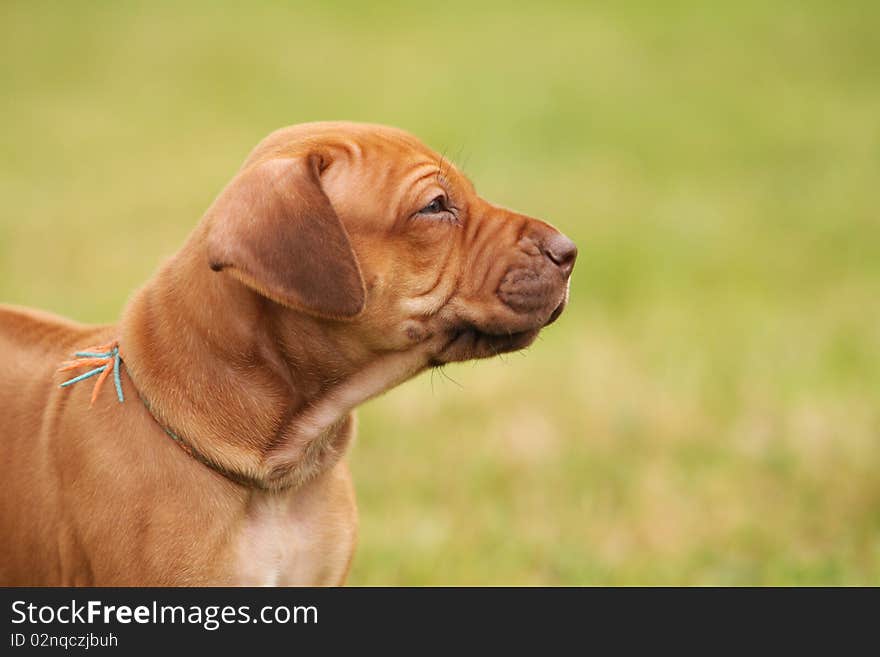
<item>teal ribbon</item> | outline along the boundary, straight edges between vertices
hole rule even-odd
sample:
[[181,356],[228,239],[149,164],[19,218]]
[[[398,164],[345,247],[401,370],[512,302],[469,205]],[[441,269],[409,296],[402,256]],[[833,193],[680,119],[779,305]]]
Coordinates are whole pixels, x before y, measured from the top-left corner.
[[[104,358],[113,360],[113,373],[114,383],[116,390],[118,402],[123,404],[124,398],[120,375],[120,371],[121,359],[118,346],[106,352],[101,353],[93,352],[76,352],[74,356],[84,358]],[[60,387],[67,387],[81,381],[97,375],[105,371],[110,364],[104,364],[60,384]]]

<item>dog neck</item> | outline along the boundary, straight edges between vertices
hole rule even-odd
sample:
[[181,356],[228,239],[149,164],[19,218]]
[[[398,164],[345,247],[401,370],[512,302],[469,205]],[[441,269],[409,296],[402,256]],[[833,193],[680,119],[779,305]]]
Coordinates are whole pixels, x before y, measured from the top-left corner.
[[411,377],[426,366],[425,354],[411,351],[373,354],[344,339],[345,329],[281,307],[226,274],[210,271],[197,235],[130,299],[120,325],[120,349],[128,371],[157,420],[223,469],[259,483],[261,488],[280,489],[298,486],[334,465],[345,451],[353,431],[352,410],[360,403]]

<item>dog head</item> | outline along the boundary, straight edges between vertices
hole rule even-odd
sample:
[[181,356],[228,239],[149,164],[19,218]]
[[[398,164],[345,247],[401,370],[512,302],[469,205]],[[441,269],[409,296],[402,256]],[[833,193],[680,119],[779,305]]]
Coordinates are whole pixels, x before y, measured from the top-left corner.
[[472,184],[451,164],[404,131],[381,126],[346,123],[311,123],[280,129],[261,142],[206,214],[208,264],[276,302],[281,310],[321,322],[328,332],[343,332],[365,352],[422,350],[425,366],[495,355],[529,346],[540,330],[559,316],[568,300],[569,280],[578,250],[572,241],[548,224],[492,204],[478,196]]

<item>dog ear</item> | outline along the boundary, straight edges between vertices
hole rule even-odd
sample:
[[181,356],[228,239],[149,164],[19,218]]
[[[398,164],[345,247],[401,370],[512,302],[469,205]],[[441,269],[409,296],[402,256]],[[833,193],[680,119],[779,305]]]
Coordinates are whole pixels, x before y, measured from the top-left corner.
[[319,316],[340,319],[353,317],[362,311],[365,303],[364,283],[357,260],[345,230],[320,184],[318,156],[271,158],[244,168],[221,193],[207,213],[207,248],[210,267],[216,271],[227,269],[243,283],[276,302]]

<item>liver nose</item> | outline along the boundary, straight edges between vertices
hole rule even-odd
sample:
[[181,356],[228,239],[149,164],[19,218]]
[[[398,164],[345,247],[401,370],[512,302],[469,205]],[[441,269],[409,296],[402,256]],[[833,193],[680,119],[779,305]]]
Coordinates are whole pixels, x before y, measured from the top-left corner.
[[555,264],[556,264],[565,276],[570,275],[574,265],[577,255],[577,248],[574,242],[561,233],[556,232],[544,239],[542,248],[543,253]]

